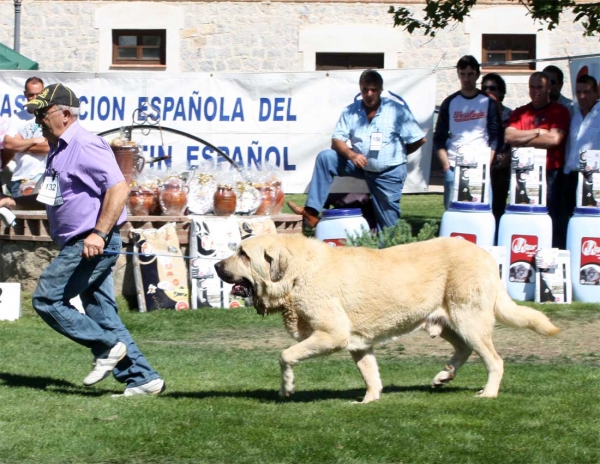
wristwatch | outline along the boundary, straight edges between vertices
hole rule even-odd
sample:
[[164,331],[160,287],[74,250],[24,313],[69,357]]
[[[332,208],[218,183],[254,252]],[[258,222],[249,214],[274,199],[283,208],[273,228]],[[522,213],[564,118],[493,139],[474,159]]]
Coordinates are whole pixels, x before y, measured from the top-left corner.
[[104,241],[105,246],[106,246],[108,238],[108,235],[105,233],[97,229],[93,229],[92,232],[93,233],[101,237]]

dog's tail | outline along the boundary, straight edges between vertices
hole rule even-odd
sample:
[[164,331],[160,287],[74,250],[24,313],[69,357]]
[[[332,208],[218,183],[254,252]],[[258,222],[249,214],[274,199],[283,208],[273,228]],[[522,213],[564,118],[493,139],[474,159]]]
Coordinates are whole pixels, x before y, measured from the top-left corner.
[[496,299],[495,310],[496,319],[503,324],[516,328],[527,328],[543,335],[553,336],[559,333],[560,329],[553,324],[545,314],[532,308],[517,305],[510,297],[504,288],[500,288]]

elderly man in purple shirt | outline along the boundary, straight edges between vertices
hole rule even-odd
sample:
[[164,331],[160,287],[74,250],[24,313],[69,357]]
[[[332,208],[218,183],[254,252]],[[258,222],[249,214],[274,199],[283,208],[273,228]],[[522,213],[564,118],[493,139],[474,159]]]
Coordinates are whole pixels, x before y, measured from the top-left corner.
[[[165,383],[139,350],[117,313],[112,271],[121,247],[119,227],[127,218],[125,203],[130,190],[106,141],[82,128],[78,122],[79,100],[71,90],[61,84],[52,84],[44,89],[38,97],[25,105],[33,113],[51,147],[37,200],[45,204],[50,225],[50,236],[61,248],[59,254],[43,272],[33,296],[33,306],[45,322],[58,332],[91,350],[95,358],[93,369],[82,382],[90,387],[113,373],[117,381],[128,384],[122,396],[145,395],[156,395],[165,390]],[[80,313],[68,302],[78,294],[81,298],[86,314]]]

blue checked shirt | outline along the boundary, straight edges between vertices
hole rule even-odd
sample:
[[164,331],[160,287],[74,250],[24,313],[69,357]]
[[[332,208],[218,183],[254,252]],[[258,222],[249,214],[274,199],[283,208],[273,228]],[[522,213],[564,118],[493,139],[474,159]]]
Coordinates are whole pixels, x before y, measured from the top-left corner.
[[[365,156],[368,162],[364,169],[373,172],[381,172],[391,167],[406,163],[407,159],[406,145],[419,141],[425,136],[406,103],[401,103],[382,96],[381,103],[376,114],[369,124],[367,114],[361,100],[356,101],[344,109],[333,133],[333,138],[345,142],[350,140],[352,150]],[[383,133],[383,142],[380,150],[370,150],[371,133]]]

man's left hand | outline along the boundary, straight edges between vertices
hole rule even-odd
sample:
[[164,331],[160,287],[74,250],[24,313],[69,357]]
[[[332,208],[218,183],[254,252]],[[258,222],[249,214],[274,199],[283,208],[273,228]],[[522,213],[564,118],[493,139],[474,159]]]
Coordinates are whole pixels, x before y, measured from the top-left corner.
[[83,249],[82,256],[87,259],[91,259],[95,257],[103,254],[105,244],[104,239],[94,233],[92,233],[86,237],[83,243]]

